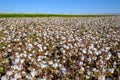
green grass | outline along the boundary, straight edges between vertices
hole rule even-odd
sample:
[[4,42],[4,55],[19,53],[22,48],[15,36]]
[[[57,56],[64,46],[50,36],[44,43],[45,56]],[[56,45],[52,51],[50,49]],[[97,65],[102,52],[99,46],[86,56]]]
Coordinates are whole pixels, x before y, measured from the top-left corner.
[[97,15],[92,14],[88,15],[89,14],[85,15],[78,15],[74,14],[76,15],[70,14],[16,14],[18,13],[11,14],[13,13],[9,14],[5,13],[0,13],[0,18],[5,18],[3,17],[7,18],[12,17],[12,18],[16,17],[14,18],[19,17],[97,17],[110,16],[115,16],[113,15],[107,14],[109,15],[105,14],[101,14],[103,15],[99,14],[95,14]]

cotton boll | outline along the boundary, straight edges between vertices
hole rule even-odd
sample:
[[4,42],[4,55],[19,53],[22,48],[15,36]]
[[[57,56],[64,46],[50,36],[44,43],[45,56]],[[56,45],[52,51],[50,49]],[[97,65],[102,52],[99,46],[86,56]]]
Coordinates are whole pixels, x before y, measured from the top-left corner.
[[25,59],[21,59],[20,63],[21,62],[22,65],[24,63]]
[[47,48],[48,47],[44,46],[43,49],[46,50]]
[[120,53],[117,53],[119,60],[120,58]]
[[112,55],[109,51],[106,58],[106,60],[109,60],[111,57]]
[[34,78],[34,77],[36,74],[36,72],[34,68],[30,73],[33,78]]
[[20,58],[16,58],[15,61],[16,64],[20,62]]
[[52,66],[55,68],[59,67],[58,66],[58,63],[54,63]]
[[53,64],[53,61],[51,61],[47,62],[51,65]]
[[80,61],[79,66],[83,65],[83,62]]
[[85,58],[84,55],[82,55],[81,58],[82,62]]
[[17,72],[14,76],[15,79],[21,78],[21,75],[18,73]]
[[34,41],[34,45],[37,45],[39,43],[35,42]]
[[86,79],[90,79],[90,76],[88,75],[86,75]]
[[105,75],[100,75],[98,78],[98,80],[105,80]]
[[81,67],[80,69],[80,73],[84,73],[85,70],[84,67]]
[[45,63],[41,63],[40,66],[41,68],[45,68],[49,66]]
[[62,67],[61,70],[63,74],[66,74],[67,71],[66,68]]
[[9,49],[8,48],[8,52],[11,52],[13,50]]
[[6,75],[10,76],[14,73],[12,71],[8,71],[7,70]]
[[85,55],[87,53],[86,49],[83,49],[82,51]]
[[8,77],[7,76],[3,76],[2,75],[1,80],[8,80]]

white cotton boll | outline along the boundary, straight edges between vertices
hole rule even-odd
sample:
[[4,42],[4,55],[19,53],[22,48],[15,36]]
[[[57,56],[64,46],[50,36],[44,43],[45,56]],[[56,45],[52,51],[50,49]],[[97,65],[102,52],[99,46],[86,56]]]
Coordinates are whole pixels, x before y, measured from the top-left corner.
[[10,76],[14,73],[12,71],[8,71],[7,70],[6,75]]
[[38,62],[42,60],[42,57],[40,56],[38,56],[37,60]]
[[95,51],[97,51],[97,49],[95,48],[92,49]]
[[20,72],[23,74],[21,75],[26,75],[26,72],[24,71]]
[[47,80],[45,76],[41,79],[39,80]]
[[52,66],[55,68],[59,67],[58,66],[58,63],[54,63]]
[[10,48],[10,44],[8,44],[9,49]]
[[53,63],[53,61],[49,61],[49,64],[52,65]]
[[17,41],[21,40],[19,39],[15,40]]
[[28,35],[24,33],[23,34],[24,37]]
[[49,66],[45,63],[41,63],[40,66],[41,68],[45,68]]
[[107,71],[106,70],[104,67],[102,70],[103,73]]
[[33,48],[33,45],[32,44],[28,44],[26,48],[26,50],[30,50],[29,51]]
[[120,53],[117,53],[119,60],[120,58]]
[[25,59],[21,59],[20,63],[21,62],[22,65],[24,63]]
[[1,80],[8,80],[7,76],[3,76],[2,75]]
[[41,47],[42,45],[41,44],[37,44],[37,47]]
[[9,32],[8,31],[4,31],[5,34],[9,34]]
[[4,53],[4,56],[7,56],[8,54],[9,53]]
[[110,47],[106,47],[106,50],[110,50]]
[[22,68],[22,65],[18,66],[18,70],[17,68],[18,71],[22,70],[23,66]]
[[101,51],[104,52],[105,50],[106,49],[102,48]]
[[44,46],[43,49],[46,50],[47,48],[48,47]]
[[85,71],[84,67],[81,67],[80,69],[80,73],[83,73]]
[[31,59],[32,54],[29,54],[28,57],[28,59]]
[[104,75],[100,75],[98,78],[98,80],[105,80],[105,76]]
[[112,54],[109,52],[106,58],[106,60],[109,60],[111,58]]
[[8,52],[11,52],[13,50],[9,49],[8,48]]
[[97,51],[94,53],[97,55],[101,54]]
[[19,45],[22,45],[22,42],[20,42]]
[[91,62],[91,58],[86,59],[90,62]]
[[32,52],[34,55],[35,51],[35,50],[33,50]]
[[84,55],[82,55],[81,58],[82,62],[84,59]]
[[92,59],[95,60],[98,58],[95,56],[93,56]]
[[25,53],[23,53],[23,57],[25,57],[26,59],[27,55],[26,53]]
[[40,44],[39,44],[36,46],[40,49],[37,51],[43,51],[42,45]]
[[92,70],[93,72],[97,72],[99,71],[95,68],[93,68]]
[[18,73],[17,72],[14,76],[15,79],[21,78],[21,75]]
[[20,62],[20,59],[18,58],[14,60],[16,61],[15,62],[16,64]]
[[3,46],[2,49],[5,49],[5,46]]
[[18,46],[17,50],[21,50],[20,46],[19,48]]
[[109,72],[113,73],[115,69],[114,68],[110,68],[112,69],[109,69]]
[[62,64],[57,65],[60,67],[62,67]]
[[83,65],[83,62],[80,61],[79,66]]
[[85,55],[87,53],[86,49],[83,49],[82,51]]
[[64,53],[67,51],[63,50],[63,54]]
[[30,73],[33,78],[35,77],[36,73],[35,69],[34,68]]
[[69,46],[66,46],[67,51],[69,48]]
[[90,50],[87,52],[90,54],[94,53]]
[[66,38],[62,36],[62,40],[65,40]]
[[10,67],[13,67],[14,70],[18,69],[18,65],[15,65]]
[[29,74],[27,74],[26,77],[28,80],[33,80],[31,75]]
[[66,68],[62,67],[61,70],[63,74],[66,74],[67,71]]
[[35,42],[34,41],[34,45],[37,45],[39,43]]
[[45,55],[48,55],[48,52],[45,52]]
[[86,79],[90,79],[90,76],[88,75],[86,75]]

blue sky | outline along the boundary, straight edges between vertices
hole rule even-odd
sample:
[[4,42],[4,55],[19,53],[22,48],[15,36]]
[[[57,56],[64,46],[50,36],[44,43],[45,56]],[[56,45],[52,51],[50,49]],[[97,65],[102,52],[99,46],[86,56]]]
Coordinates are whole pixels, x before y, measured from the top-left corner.
[[0,13],[7,13],[5,12],[10,13],[53,13],[57,14],[55,13],[62,14],[88,14],[105,13],[120,13],[120,0],[0,0]]

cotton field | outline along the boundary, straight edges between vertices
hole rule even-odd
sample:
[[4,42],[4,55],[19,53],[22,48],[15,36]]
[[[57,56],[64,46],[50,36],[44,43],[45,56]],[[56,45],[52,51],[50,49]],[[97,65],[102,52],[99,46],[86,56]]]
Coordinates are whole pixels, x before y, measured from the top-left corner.
[[109,16],[105,17],[53,17],[31,18],[0,18],[0,76],[1,80],[120,80],[120,16]]

